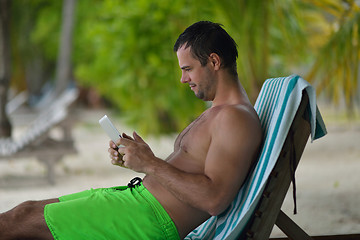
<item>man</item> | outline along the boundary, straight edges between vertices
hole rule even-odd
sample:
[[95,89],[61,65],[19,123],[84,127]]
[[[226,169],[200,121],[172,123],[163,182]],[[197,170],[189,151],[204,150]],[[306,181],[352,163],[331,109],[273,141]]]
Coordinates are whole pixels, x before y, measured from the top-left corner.
[[128,187],[119,187],[104,189],[90,190],[45,201],[27,202],[0,216],[0,239],[24,239],[32,237],[36,239],[175,239],[182,238],[210,217],[221,213],[229,206],[242,184],[251,165],[256,161],[262,137],[259,119],[238,79],[236,68],[237,51],[235,42],[219,24],[202,21],[189,26],[179,37],[174,47],[182,73],[181,82],[188,84],[197,97],[205,101],[211,101],[212,105],[180,133],[174,144],[174,151],[164,160],[157,158],[141,137],[135,131],[132,138],[125,134],[115,143],[110,141],[109,153],[113,164],[123,166],[146,175],[143,180],[139,179],[132,180]]

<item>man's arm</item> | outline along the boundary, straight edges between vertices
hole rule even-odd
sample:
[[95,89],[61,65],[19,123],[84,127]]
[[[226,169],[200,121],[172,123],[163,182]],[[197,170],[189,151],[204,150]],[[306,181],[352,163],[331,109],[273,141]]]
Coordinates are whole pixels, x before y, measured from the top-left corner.
[[247,174],[249,168],[252,162],[256,157],[261,140],[261,132],[258,121],[253,115],[242,109],[229,108],[222,111],[218,114],[214,120],[211,135],[211,142],[205,162],[204,174],[194,174],[185,172],[160,159],[155,157],[148,145],[134,132],[134,141],[129,139],[119,139],[118,145],[122,144],[126,148],[120,148],[119,153],[125,154],[123,158],[125,166],[135,171],[144,173],[154,177],[169,191],[182,202],[213,215],[219,215],[231,203]]

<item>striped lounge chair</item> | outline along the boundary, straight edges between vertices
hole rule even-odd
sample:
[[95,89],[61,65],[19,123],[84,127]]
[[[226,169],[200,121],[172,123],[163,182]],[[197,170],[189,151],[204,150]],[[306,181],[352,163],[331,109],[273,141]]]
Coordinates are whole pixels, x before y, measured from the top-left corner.
[[[321,116],[317,108],[315,92],[310,84],[297,75],[292,75],[288,77],[274,78],[266,80],[255,104],[255,108],[260,118],[264,134],[263,147],[258,162],[243,185],[235,199],[226,211],[218,216],[212,217],[205,222],[188,235],[185,239],[222,239],[268,239],[275,223],[284,220],[287,224],[289,220],[280,209],[291,181],[294,185],[294,172],[310,134],[312,140],[322,137],[326,134],[326,129]],[[302,236],[297,239],[306,239],[307,236],[297,225],[290,227],[289,231],[284,233]],[[280,227],[283,231],[287,230]]]
[[[13,138],[0,138],[0,161],[3,160],[17,159],[34,157],[44,164],[47,169],[47,178],[50,184],[55,184],[55,164],[68,154],[73,154],[77,153],[74,143],[71,130],[72,129],[73,121],[71,118],[70,110],[78,97],[79,93],[78,88],[68,88],[52,102],[47,102],[35,118],[30,121],[26,128]],[[26,94],[21,94],[12,106],[7,106],[8,113],[12,112],[20,105],[26,101]],[[60,137],[55,138],[49,133],[58,126],[60,129]]]

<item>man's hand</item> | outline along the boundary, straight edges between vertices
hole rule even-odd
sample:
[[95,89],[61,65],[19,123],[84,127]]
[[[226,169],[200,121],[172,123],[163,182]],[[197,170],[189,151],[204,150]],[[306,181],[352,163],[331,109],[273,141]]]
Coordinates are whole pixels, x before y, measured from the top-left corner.
[[[110,154],[110,158],[113,165],[117,165],[123,167],[124,167],[124,164],[123,157],[118,151],[118,144],[117,146],[111,139],[109,143],[109,147],[108,151]],[[128,138],[126,139],[134,140],[131,137],[124,133],[122,134],[122,138]]]
[[[146,173],[147,167],[151,165],[154,161],[158,161],[154,154],[150,148],[140,136],[135,132],[133,134],[133,138],[124,134],[122,139],[121,137],[116,143],[110,142],[110,146],[109,150],[111,159],[113,164],[126,167],[131,169],[137,172]],[[114,147],[122,145],[122,147],[114,148]]]
[[110,139],[108,151],[110,155],[111,162],[113,165],[117,165],[123,167],[124,167],[123,163],[124,163],[121,155],[119,154],[117,145],[111,140]]

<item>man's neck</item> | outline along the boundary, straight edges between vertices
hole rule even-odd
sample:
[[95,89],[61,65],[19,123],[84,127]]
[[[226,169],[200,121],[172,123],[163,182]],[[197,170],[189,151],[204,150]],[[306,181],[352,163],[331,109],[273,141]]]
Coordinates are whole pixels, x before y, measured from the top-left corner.
[[245,91],[237,77],[238,76],[230,76],[227,72],[227,75],[225,75],[220,79],[219,79],[216,93],[214,98],[212,102],[212,107],[214,107],[222,105],[233,105],[247,103],[248,99],[248,98]]

